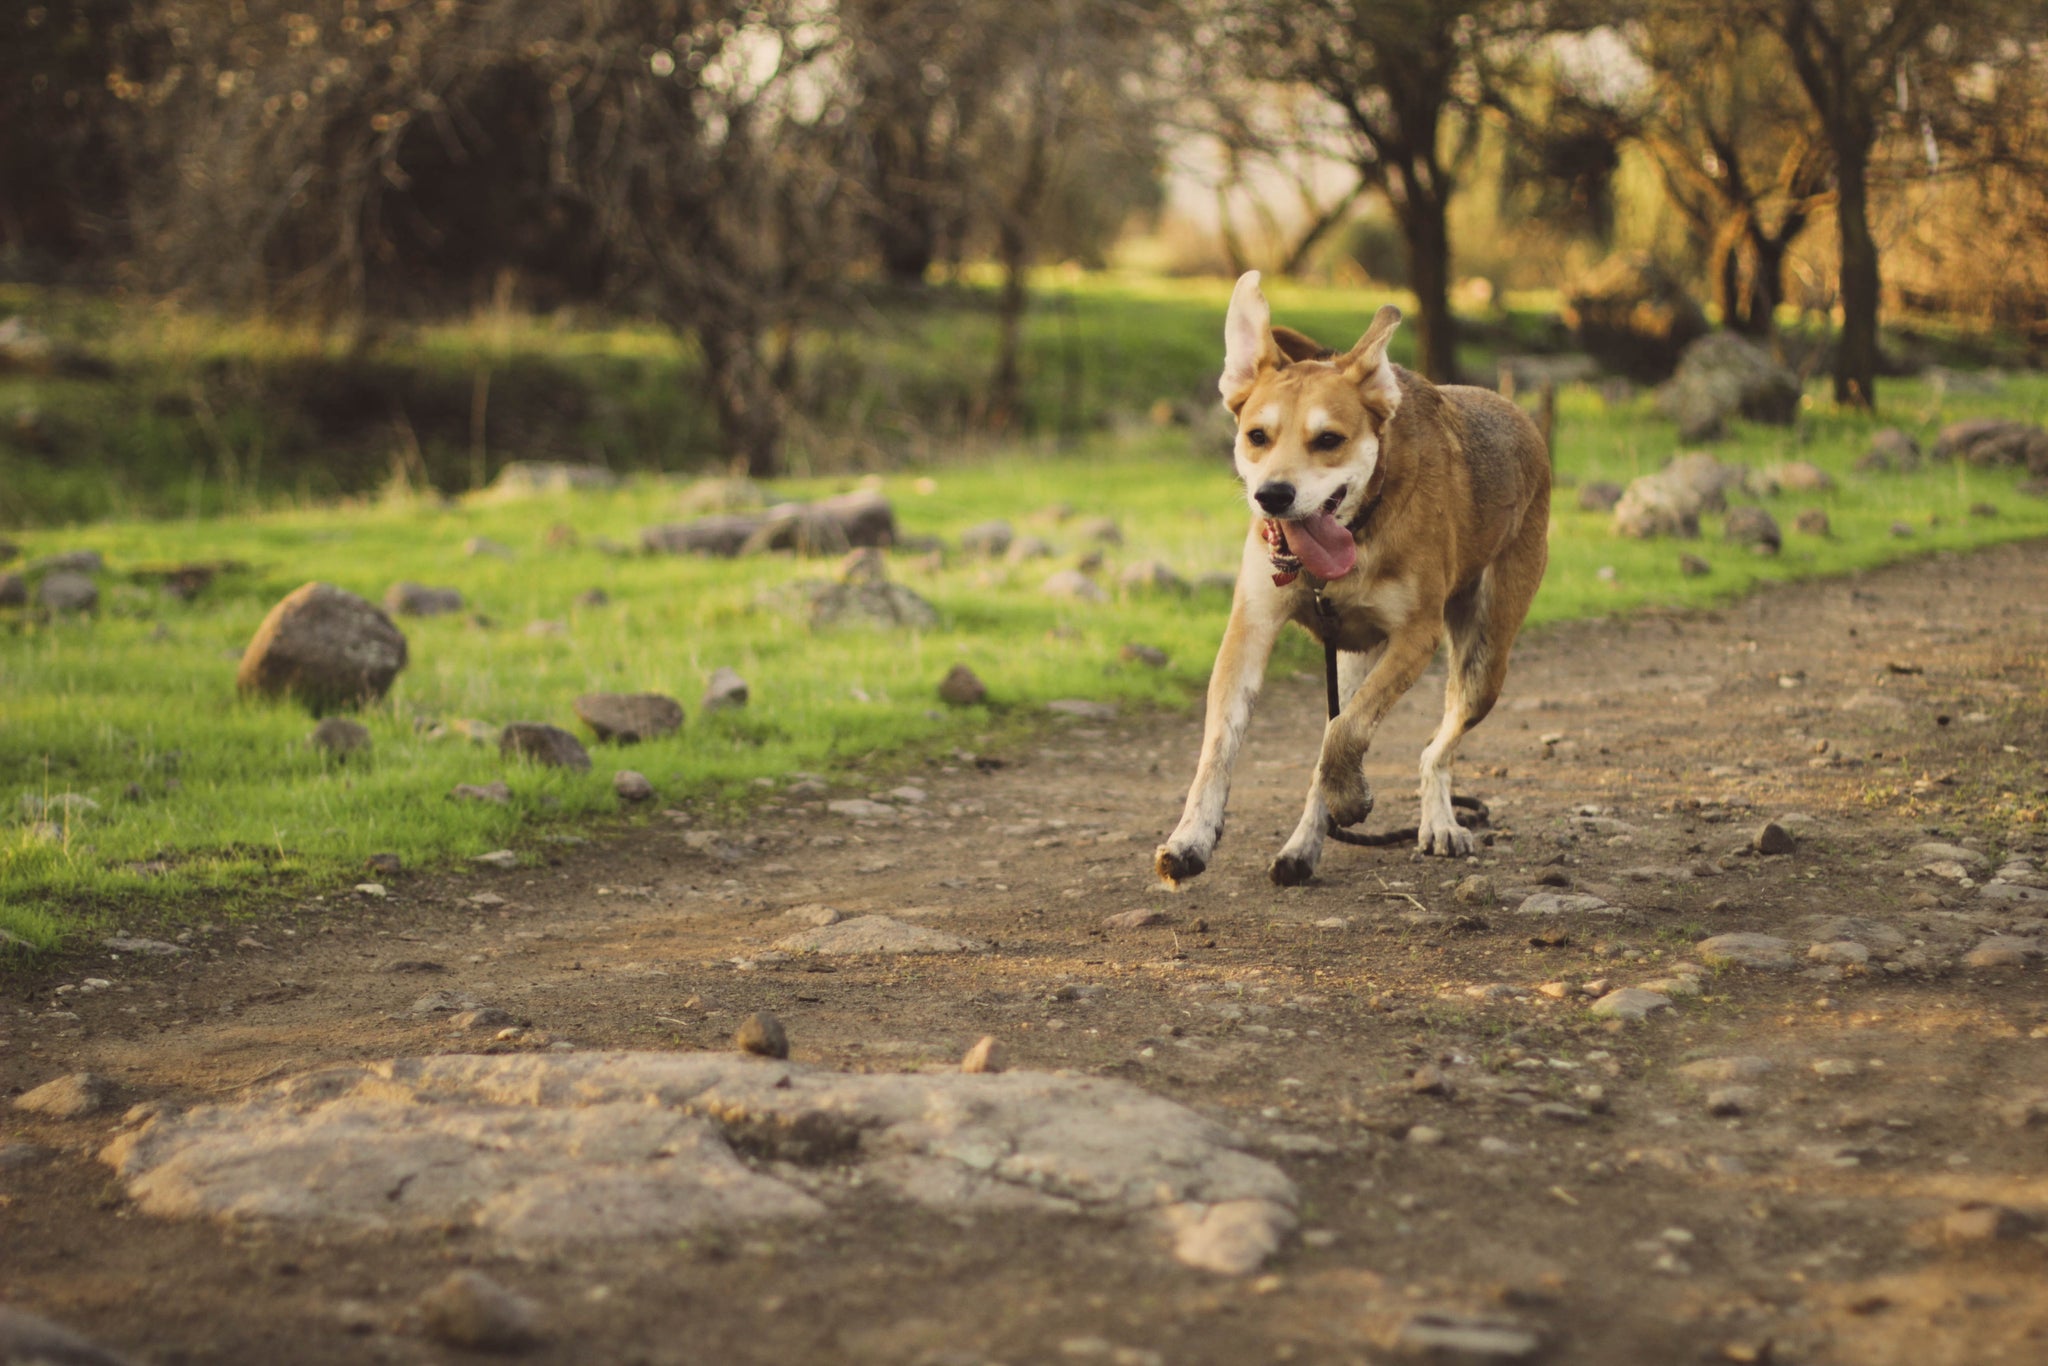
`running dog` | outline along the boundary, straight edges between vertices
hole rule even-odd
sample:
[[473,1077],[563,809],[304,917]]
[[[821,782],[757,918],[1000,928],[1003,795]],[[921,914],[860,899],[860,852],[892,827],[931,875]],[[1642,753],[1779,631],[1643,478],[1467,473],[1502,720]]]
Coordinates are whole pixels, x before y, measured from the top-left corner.
[[1269,869],[1274,883],[1295,886],[1313,877],[1328,832],[1362,822],[1374,806],[1362,763],[1382,718],[1423,673],[1448,633],[1449,664],[1442,723],[1421,757],[1419,848],[1446,857],[1470,854],[1473,836],[1454,817],[1450,767],[1461,736],[1486,716],[1500,694],[1511,647],[1546,569],[1551,464],[1544,440],[1521,409],[1494,392],[1468,386],[1439,386],[1388,361],[1385,352],[1402,314],[1385,305],[1356,345],[1341,355],[1288,328],[1274,326],[1255,271],[1237,281],[1225,323],[1225,362],[1218,389],[1238,422],[1233,459],[1253,509],[1230,617],[1209,682],[1205,731],[1198,766],[1178,827],[1155,853],[1155,872],[1172,887],[1205,871],[1221,836],[1231,771],[1279,631],[1291,620],[1337,650],[1339,714],[1328,722],[1301,820]]

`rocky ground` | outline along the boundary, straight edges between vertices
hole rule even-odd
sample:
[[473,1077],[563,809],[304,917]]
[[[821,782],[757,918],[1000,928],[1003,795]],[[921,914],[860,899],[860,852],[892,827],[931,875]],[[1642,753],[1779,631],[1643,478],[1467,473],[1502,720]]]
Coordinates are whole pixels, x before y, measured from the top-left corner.
[[[1974,1363],[2048,1360],[2048,999],[2043,993],[2048,637],[2048,546],[2023,546],[1768,592],[1720,613],[1567,626],[1525,640],[1503,705],[1466,745],[1459,786],[1492,804],[1491,843],[1469,863],[1420,862],[1409,850],[1332,848],[1314,885],[1276,891],[1263,870],[1294,819],[1321,724],[1319,679],[1276,678],[1247,749],[1218,866],[1176,895],[1153,883],[1150,851],[1175,818],[1199,735],[1193,716],[1062,715],[1035,744],[825,791],[798,780],[736,827],[685,811],[526,863],[280,908],[265,920],[140,936],[0,986],[0,1359],[26,1358],[31,1313],[147,1363],[440,1362],[500,1349],[540,1362],[1195,1363],[1400,1361]],[[1429,679],[1393,716],[1371,760],[1383,825],[1412,823],[1413,760],[1436,720]],[[760,1011],[786,1030],[789,1061],[731,1051],[743,1025],[773,1051]],[[984,1037],[996,1071],[963,1075],[959,1060]]]

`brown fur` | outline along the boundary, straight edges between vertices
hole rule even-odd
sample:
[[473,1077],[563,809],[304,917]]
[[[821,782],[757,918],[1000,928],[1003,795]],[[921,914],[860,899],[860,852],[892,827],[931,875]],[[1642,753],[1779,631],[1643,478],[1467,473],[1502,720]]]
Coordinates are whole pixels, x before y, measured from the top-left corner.
[[[1548,452],[1535,426],[1514,404],[1485,389],[1434,384],[1387,361],[1383,353],[1400,315],[1387,307],[1353,349],[1341,355],[1290,329],[1272,327],[1253,274],[1240,283],[1226,328],[1225,404],[1239,417],[1238,468],[1254,500],[1262,489],[1294,489],[1311,510],[1326,497],[1342,500],[1338,519],[1351,524],[1359,555],[1353,569],[1323,587],[1324,611],[1318,612],[1311,576],[1274,587],[1260,512],[1252,520],[1231,617],[1212,678],[1201,762],[1180,825],[1155,856],[1155,870],[1171,885],[1202,872],[1220,835],[1230,767],[1278,629],[1291,620],[1339,646],[1343,710],[1328,726],[1302,823],[1271,868],[1275,881],[1294,884],[1312,876],[1327,828],[1361,822],[1373,807],[1361,766],[1378,724],[1450,637],[1445,721],[1423,759],[1420,847],[1441,856],[1470,852],[1470,838],[1451,816],[1449,764],[1459,738],[1491,710],[1505,677],[1508,653],[1546,568],[1550,473]],[[1316,444],[1325,431],[1345,438],[1337,450]]]

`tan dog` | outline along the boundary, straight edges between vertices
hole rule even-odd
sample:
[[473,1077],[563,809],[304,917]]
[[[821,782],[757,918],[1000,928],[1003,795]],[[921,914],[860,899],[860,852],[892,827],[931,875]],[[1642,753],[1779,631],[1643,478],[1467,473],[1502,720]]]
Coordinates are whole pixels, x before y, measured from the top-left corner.
[[1269,869],[1276,884],[1295,885],[1312,877],[1328,830],[1362,822],[1374,805],[1361,765],[1380,721],[1427,667],[1447,631],[1451,642],[1444,718],[1421,758],[1420,849],[1443,857],[1468,854],[1473,838],[1454,818],[1450,765],[1459,739],[1492,709],[1505,678],[1509,651],[1547,566],[1549,455],[1535,425],[1512,403],[1487,389],[1434,384],[1387,361],[1386,346],[1402,315],[1384,306],[1357,344],[1341,356],[1286,328],[1274,328],[1254,271],[1238,280],[1225,324],[1226,360],[1218,388],[1239,423],[1234,461],[1255,513],[1244,547],[1233,608],[1209,684],[1204,745],[1181,821],[1154,858],[1157,874],[1172,886],[1205,870],[1221,835],[1231,769],[1279,631],[1290,620],[1338,647],[1341,715],[1329,722],[1301,821]]

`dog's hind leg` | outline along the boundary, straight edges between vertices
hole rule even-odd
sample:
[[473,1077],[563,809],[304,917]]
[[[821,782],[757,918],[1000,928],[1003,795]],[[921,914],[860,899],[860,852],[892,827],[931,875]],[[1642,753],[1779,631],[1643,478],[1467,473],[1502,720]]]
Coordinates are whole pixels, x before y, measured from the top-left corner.
[[1448,857],[1467,856],[1473,849],[1472,835],[1456,822],[1452,798],[1452,764],[1460,739],[1492,710],[1506,677],[1511,646],[1540,582],[1547,555],[1547,518],[1532,518],[1501,558],[1487,568],[1473,589],[1446,602],[1445,617],[1450,643],[1444,714],[1439,729],[1420,759],[1420,809],[1417,844],[1424,853]]

